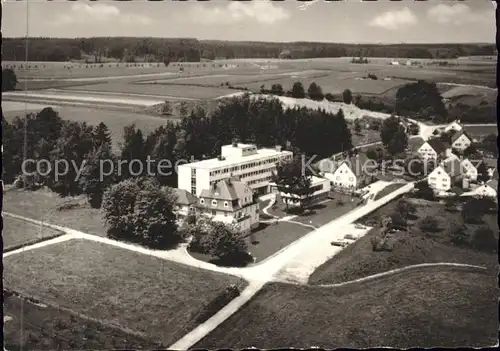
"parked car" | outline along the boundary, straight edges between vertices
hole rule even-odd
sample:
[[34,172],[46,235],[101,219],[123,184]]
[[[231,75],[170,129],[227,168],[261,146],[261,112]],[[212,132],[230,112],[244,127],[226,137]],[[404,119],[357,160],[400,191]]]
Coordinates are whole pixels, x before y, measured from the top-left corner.
[[358,229],[365,229],[367,228],[363,225],[358,223],[359,224],[355,224],[355,228]]
[[356,240],[358,238],[352,234],[346,234],[344,237],[344,239],[352,240]]
[[338,246],[343,248],[344,247],[348,245],[349,243],[345,241],[341,240],[336,240],[338,241],[332,241],[331,244],[333,246]]

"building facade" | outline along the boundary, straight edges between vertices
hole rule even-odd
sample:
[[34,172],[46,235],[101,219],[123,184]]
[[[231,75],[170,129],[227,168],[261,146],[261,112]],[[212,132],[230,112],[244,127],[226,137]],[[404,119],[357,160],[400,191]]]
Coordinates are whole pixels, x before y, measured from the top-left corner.
[[370,160],[363,154],[359,154],[344,160],[332,174],[325,174],[325,177],[331,181],[332,189],[339,191],[354,191],[361,187],[366,186],[369,181],[372,177],[370,176],[376,167],[376,163],[372,160]]
[[466,178],[471,180],[472,181],[477,181],[478,173],[477,169],[472,162],[468,159],[464,159],[461,163],[462,169],[462,175]]
[[218,158],[210,159],[178,166],[178,187],[188,191],[194,195],[199,196],[203,190],[209,189],[214,184],[222,180],[232,178],[236,178],[248,184],[251,189],[259,194],[265,194],[270,192],[269,184],[273,175],[276,171],[278,163],[292,160],[294,154],[290,151],[282,151],[280,147],[259,149],[254,145],[250,144],[232,143],[234,144],[221,146],[221,154]]
[[459,160],[454,160],[442,163],[433,170],[429,175],[427,179],[430,187],[439,192],[444,192],[450,190],[454,185],[460,178],[461,174],[461,166]]
[[472,138],[468,137],[466,133],[463,132],[463,130],[459,131],[453,135],[451,140],[452,144],[452,148],[462,151],[463,151],[469,147],[472,143]]
[[455,121],[450,123],[444,128],[444,132],[446,132],[453,131],[453,130],[458,132],[463,130],[463,126],[461,125],[459,120],[457,120]]
[[419,147],[417,151],[420,156],[423,160],[429,161],[430,160],[437,161],[442,158],[447,158],[447,146],[438,139],[432,139],[426,142],[425,142]]
[[314,205],[319,203],[327,199],[331,189],[331,183],[329,179],[313,176],[311,178],[311,189],[312,193],[309,195],[301,195],[289,193],[285,190],[279,191],[277,186],[275,183],[271,183],[271,191],[279,194],[284,204],[285,204],[289,207],[299,207],[303,206],[305,207]]
[[234,180],[230,178],[213,184],[209,189],[202,190],[199,197],[197,206],[201,216],[207,217],[214,221],[218,221],[235,226],[240,233],[245,234],[258,227],[259,223],[259,205],[254,196],[254,192],[245,182]]

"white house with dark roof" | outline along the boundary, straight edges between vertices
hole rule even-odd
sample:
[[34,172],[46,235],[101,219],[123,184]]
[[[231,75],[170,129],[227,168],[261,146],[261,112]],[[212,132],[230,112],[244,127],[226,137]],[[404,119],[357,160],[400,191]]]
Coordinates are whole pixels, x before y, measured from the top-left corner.
[[461,166],[460,161],[454,159],[451,161],[443,162],[434,169],[429,175],[427,179],[429,186],[439,192],[444,192],[450,190],[453,186],[461,177]]
[[477,181],[478,174],[477,167],[468,159],[464,159],[461,161],[462,173],[463,177],[467,178],[473,181]]
[[325,173],[325,176],[331,181],[332,189],[343,191],[354,191],[361,187],[367,186],[372,178],[371,175],[375,174],[376,164],[373,160],[368,159],[366,155],[361,153],[345,159],[339,163],[338,167],[336,168],[334,172],[329,174]]
[[259,226],[259,207],[258,203],[254,198],[254,191],[244,182],[236,180],[230,178],[214,183],[210,188],[202,190],[199,197],[197,206],[201,215],[211,218],[212,220],[234,225],[241,233],[247,233]]
[[463,130],[463,126],[460,124],[460,120],[455,120],[444,127],[444,132],[454,131],[452,130],[454,130],[458,132]]
[[447,152],[448,146],[440,140],[436,138],[424,142],[418,149],[417,152],[423,160],[429,161],[430,160],[437,161],[441,159],[445,158],[449,155]]
[[470,191],[462,194],[460,195],[465,197],[467,196],[474,197],[490,197],[497,198],[498,184],[498,180],[492,180],[482,185],[481,185]]
[[458,131],[454,134],[453,135],[451,139],[451,144],[452,148],[462,151],[463,151],[469,147],[472,143],[473,142],[472,138],[468,136],[465,132],[466,131],[460,130],[462,131]]

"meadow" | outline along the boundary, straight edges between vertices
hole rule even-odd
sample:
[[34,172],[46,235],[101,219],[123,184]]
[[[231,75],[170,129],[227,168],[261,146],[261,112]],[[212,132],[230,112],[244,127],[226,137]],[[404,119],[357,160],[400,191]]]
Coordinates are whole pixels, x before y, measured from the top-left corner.
[[62,235],[63,233],[50,228],[45,227],[33,224],[20,219],[7,216],[3,216],[3,227],[2,231],[3,247],[4,252],[13,250],[42,241]]
[[494,345],[497,341],[498,309],[498,291],[495,272],[489,274],[464,269],[440,267],[413,271],[363,282],[337,287],[321,287],[301,286],[278,283],[268,284],[237,312],[194,346],[199,349],[233,348],[238,349],[253,347],[266,349],[290,347],[307,348],[316,347],[330,349],[341,347],[357,349],[390,346],[395,348],[428,347],[482,347]]
[[103,324],[112,327],[131,330],[154,342],[161,343],[166,346],[176,341],[198,325],[197,319],[205,313],[208,304],[212,301],[231,284],[236,284],[241,290],[245,284],[242,280],[226,275],[201,270],[101,243],[76,239],[69,241],[44,247],[36,250],[24,252],[4,258],[4,285],[7,290],[15,292],[24,297],[44,302],[98,320]]

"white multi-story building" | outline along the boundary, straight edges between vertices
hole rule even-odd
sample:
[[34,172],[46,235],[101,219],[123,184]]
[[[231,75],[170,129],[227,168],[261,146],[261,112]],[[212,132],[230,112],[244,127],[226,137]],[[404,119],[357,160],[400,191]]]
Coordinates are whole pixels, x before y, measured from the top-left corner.
[[450,123],[444,127],[444,132],[454,131],[458,132],[463,130],[463,126],[460,124],[460,120],[457,120]]
[[278,163],[292,160],[294,154],[290,151],[282,151],[281,147],[257,149],[255,145],[250,144],[232,143],[234,144],[221,146],[221,155],[217,158],[210,159],[178,166],[178,188],[186,190],[199,197],[202,191],[210,188],[219,181],[231,178],[235,178],[245,182],[254,191],[258,194],[265,194],[270,192],[269,185],[276,170]]
[[461,161],[462,172],[463,176],[473,181],[477,181],[478,173],[477,168],[469,159],[465,159]]
[[427,180],[430,187],[434,189],[439,192],[445,192],[451,189],[453,186],[461,176],[462,167],[459,160],[455,159],[447,162],[443,162],[430,173]]
[[451,140],[452,144],[452,148],[462,151],[463,151],[469,147],[472,143],[472,138],[471,138],[462,130],[457,132],[453,135]]
[[254,198],[254,193],[246,183],[229,178],[215,183],[208,189],[201,190],[197,206],[201,215],[209,218],[214,221],[222,222],[229,225],[233,225],[240,233],[248,233],[253,229],[257,228],[259,224],[259,204]]

